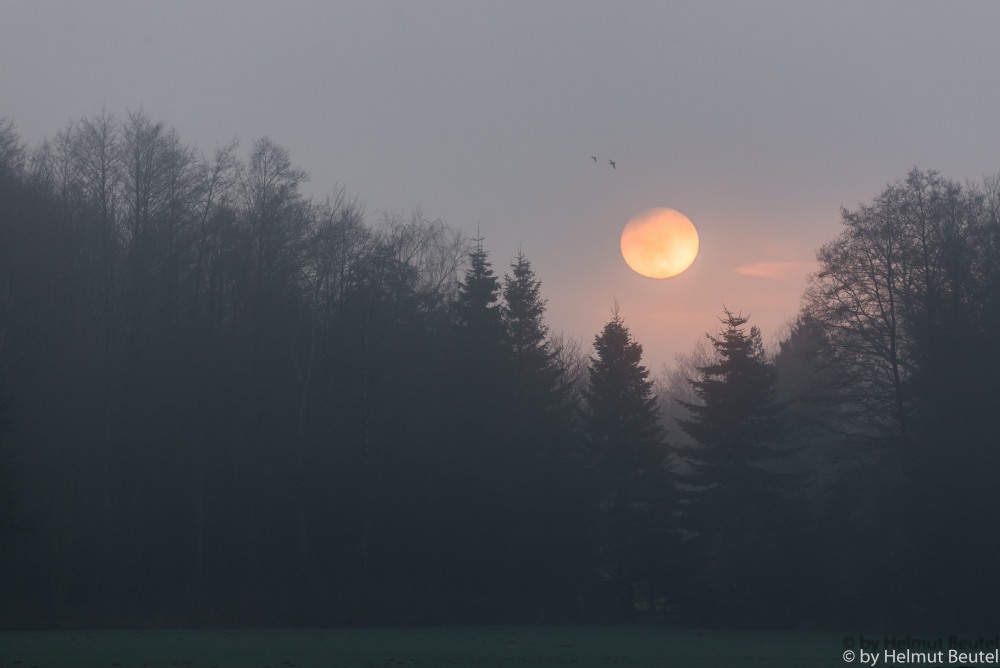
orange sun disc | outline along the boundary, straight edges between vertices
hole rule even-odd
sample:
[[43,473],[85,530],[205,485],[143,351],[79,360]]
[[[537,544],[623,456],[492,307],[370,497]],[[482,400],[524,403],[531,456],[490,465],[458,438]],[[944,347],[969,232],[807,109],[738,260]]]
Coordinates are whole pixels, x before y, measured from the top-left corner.
[[627,223],[622,233],[620,244],[622,255],[629,267],[641,275],[652,278],[667,278],[677,276],[689,268],[697,257],[699,249],[699,238],[695,225],[683,214],[670,208],[651,208],[637,214]]

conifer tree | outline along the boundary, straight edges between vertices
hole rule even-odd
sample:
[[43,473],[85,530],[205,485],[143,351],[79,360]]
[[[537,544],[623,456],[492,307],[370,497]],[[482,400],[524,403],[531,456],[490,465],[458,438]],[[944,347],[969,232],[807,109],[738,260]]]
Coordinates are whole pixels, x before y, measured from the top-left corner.
[[[453,588],[454,605],[468,618],[499,620],[508,602],[504,600],[512,590],[509,551],[512,546],[510,514],[505,501],[511,487],[511,468],[510,353],[500,305],[501,281],[494,273],[481,239],[477,238],[468,256],[468,268],[458,288],[454,304],[456,318],[451,356],[445,371],[451,379],[446,385],[454,418],[448,424],[447,444],[441,465],[446,474],[443,504],[444,543],[439,549],[450,561],[441,575]],[[476,601],[461,602],[474,592]]]
[[503,301],[502,314],[509,345],[511,391],[504,399],[511,429],[511,438],[505,447],[510,456],[508,473],[511,484],[505,504],[511,517],[516,517],[515,548],[513,558],[521,563],[522,582],[534,614],[543,619],[574,614],[565,605],[576,585],[590,566],[586,546],[582,540],[590,519],[584,511],[587,489],[581,469],[574,407],[570,390],[549,338],[544,319],[546,301],[541,296],[541,284],[524,254],[519,252],[503,279]]
[[617,596],[618,614],[626,620],[635,616],[636,589],[654,578],[657,565],[657,536],[666,486],[664,436],[658,421],[658,409],[649,372],[641,363],[642,346],[634,340],[616,309],[613,318],[595,338],[596,357],[592,357],[589,369],[589,386],[585,394],[587,406],[586,425],[598,471],[602,478],[599,521],[602,537],[601,551]]
[[511,274],[504,276],[503,294],[505,303],[503,311],[504,319],[514,354],[519,360],[526,361],[540,367],[546,365],[551,357],[548,352],[546,340],[548,329],[543,320],[546,301],[540,297],[540,282],[536,277],[529,261],[520,250],[517,257],[511,264]]
[[689,380],[701,403],[681,402],[692,416],[678,423],[699,445],[687,451],[687,462],[694,471],[685,477],[685,486],[692,489],[690,522],[705,570],[701,596],[714,609],[705,611],[719,619],[749,619],[756,598],[767,585],[760,580],[761,572],[775,572],[775,564],[765,555],[778,539],[775,534],[781,496],[788,484],[788,476],[775,467],[775,462],[783,453],[779,448],[784,423],[783,408],[776,398],[776,376],[773,366],[767,361],[758,327],[745,328],[749,318],[725,310],[720,335],[708,337],[717,354],[715,362],[698,368],[700,378]]
[[561,375],[555,361],[555,354],[548,339],[548,329],[544,321],[546,301],[540,295],[541,283],[536,277],[529,260],[520,251],[511,265],[511,274],[506,274],[503,279],[503,298],[502,316],[509,342],[516,393],[520,401],[529,400],[539,402],[550,407],[566,406],[566,388],[560,387]]
[[481,345],[498,346],[504,338],[501,318],[501,311],[498,301],[500,294],[500,279],[495,276],[480,237],[469,254],[469,267],[463,280],[459,285],[456,307],[463,338],[476,341]]

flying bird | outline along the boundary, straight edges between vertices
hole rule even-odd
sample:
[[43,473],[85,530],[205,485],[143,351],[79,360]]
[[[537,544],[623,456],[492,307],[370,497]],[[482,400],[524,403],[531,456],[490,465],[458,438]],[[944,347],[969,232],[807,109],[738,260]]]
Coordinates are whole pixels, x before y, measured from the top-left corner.
[[597,161],[597,157],[595,156],[590,156],[595,163],[595,165]]
[[615,161],[611,160],[609,160],[609,164],[613,167],[612,168],[616,170],[616,165]]

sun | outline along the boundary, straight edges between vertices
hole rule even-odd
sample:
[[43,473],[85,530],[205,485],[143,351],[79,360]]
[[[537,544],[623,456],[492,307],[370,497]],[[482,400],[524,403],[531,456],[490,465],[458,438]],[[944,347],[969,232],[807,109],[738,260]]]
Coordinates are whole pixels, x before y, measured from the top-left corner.
[[673,209],[660,207],[648,209],[637,214],[627,223],[622,233],[620,244],[622,255],[629,267],[639,274],[651,278],[669,278],[679,275],[692,265],[699,252],[699,238],[695,226],[685,215]]

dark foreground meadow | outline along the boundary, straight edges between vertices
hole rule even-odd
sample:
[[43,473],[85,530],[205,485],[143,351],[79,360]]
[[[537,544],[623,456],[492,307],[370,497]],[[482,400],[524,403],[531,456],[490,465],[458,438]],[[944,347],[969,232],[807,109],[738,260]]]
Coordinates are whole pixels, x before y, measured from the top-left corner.
[[0,633],[0,666],[19,668],[101,667],[264,668],[436,666],[576,666],[583,667],[704,666],[843,666],[841,637],[830,633],[768,632],[764,633],[685,630],[654,628],[493,628],[376,629],[372,630],[261,630],[255,629],[215,630],[29,631]]

